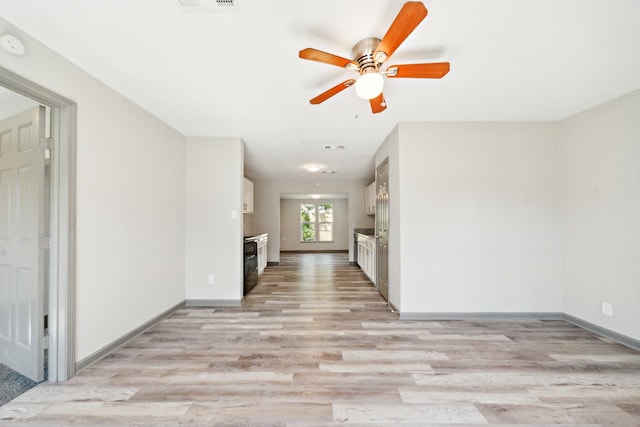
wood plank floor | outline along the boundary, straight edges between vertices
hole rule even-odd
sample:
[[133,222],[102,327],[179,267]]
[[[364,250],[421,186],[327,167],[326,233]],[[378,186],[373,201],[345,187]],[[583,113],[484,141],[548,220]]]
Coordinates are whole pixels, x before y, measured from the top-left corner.
[[0,424],[75,425],[115,424],[126,425],[326,426],[335,425],[461,425],[544,426],[548,425],[619,426],[640,426],[640,354],[562,321],[399,321],[360,270],[348,264],[346,254],[283,254],[280,266],[268,268],[241,308],[184,308],[63,384],[43,383],[0,409]]

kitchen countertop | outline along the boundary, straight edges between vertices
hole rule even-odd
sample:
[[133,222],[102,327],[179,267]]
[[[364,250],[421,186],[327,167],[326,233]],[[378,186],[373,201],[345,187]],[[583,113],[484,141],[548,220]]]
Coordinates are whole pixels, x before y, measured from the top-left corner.
[[245,236],[243,237],[245,241],[259,240],[260,238],[264,237],[268,237],[268,233],[263,233],[261,234]]
[[354,234],[361,234],[369,236],[374,236],[375,234],[374,228],[354,228]]
[[365,239],[375,239],[375,235],[370,234],[358,233],[357,232],[357,236],[360,236]]

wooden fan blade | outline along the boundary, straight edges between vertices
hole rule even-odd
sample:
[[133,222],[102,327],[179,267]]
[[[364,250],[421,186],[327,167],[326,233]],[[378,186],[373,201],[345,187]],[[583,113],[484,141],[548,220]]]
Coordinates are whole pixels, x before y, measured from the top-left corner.
[[299,58],[316,61],[324,63],[341,67],[345,67],[349,64],[354,62],[352,60],[348,59],[312,48],[307,48],[299,51]]
[[321,94],[310,100],[310,104],[319,104],[340,92],[351,86],[355,83],[355,79],[349,79],[337,85]]
[[374,59],[379,52],[383,52],[387,58],[391,56],[399,46],[428,14],[427,10],[423,3],[418,1],[410,1],[405,3],[379,44],[374,55]]
[[382,93],[378,96],[378,97],[370,99],[370,105],[373,113],[379,113],[385,110],[387,106],[386,107],[386,102]]
[[450,64],[446,61],[441,63],[429,63],[417,64],[395,65],[389,66],[385,72],[387,77],[392,78],[441,78],[449,72],[450,68]]

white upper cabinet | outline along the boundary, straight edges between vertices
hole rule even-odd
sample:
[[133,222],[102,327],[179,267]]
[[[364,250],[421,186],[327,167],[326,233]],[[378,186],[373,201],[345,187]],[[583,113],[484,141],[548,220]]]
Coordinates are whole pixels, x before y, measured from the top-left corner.
[[376,207],[376,192],[375,181],[366,187],[365,192],[365,213],[368,215],[375,215]]
[[253,214],[254,210],[254,189],[253,182],[245,177],[244,179],[243,192],[243,213]]

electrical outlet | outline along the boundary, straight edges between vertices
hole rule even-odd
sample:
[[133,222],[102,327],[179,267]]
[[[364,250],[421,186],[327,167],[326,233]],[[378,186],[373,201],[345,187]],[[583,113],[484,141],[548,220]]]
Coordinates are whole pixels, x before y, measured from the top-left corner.
[[608,316],[613,316],[613,308],[611,303],[603,302],[601,304],[602,314]]
[[212,274],[208,276],[208,284],[210,285],[214,285],[215,283],[215,276]]

